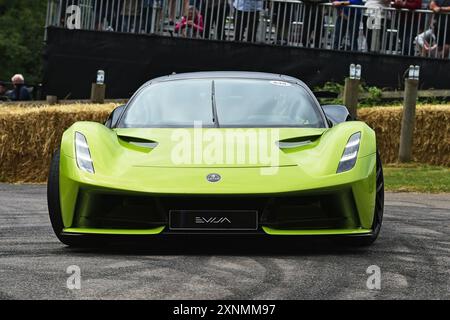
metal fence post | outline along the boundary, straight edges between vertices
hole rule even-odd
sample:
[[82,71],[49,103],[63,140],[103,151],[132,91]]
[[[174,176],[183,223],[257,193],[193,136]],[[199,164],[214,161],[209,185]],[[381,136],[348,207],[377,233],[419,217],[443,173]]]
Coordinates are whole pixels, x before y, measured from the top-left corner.
[[399,162],[407,162],[411,161],[412,157],[413,134],[415,122],[415,115],[417,98],[418,94],[419,74],[419,66],[410,66],[408,72],[408,76],[405,80],[405,84],[404,99],[402,120],[399,153]]
[[48,105],[54,105],[58,103],[58,99],[57,96],[49,95],[46,96],[46,101]]
[[91,102],[94,103],[100,103],[100,104],[104,103],[105,97],[106,88],[105,81],[105,74],[104,70],[98,70],[97,73],[96,83],[92,83],[91,92]]
[[103,104],[105,99],[106,84],[102,84],[92,83],[91,92],[91,101],[92,103],[96,103]]
[[345,79],[345,85],[343,95],[343,103],[348,109],[353,118],[356,119],[357,115],[358,96],[359,92],[360,81],[361,75],[361,67],[358,63],[358,65],[350,64],[350,77]]

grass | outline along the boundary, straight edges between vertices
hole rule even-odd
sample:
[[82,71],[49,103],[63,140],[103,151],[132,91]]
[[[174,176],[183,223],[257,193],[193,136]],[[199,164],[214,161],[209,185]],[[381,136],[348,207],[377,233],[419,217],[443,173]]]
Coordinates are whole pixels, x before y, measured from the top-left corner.
[[450,192],[450,168],[412,163],[410,164],[395,164],[385,165],[384,168],[385,187],[386,191],[403,192],[414,192],[437,193],[446,193]]

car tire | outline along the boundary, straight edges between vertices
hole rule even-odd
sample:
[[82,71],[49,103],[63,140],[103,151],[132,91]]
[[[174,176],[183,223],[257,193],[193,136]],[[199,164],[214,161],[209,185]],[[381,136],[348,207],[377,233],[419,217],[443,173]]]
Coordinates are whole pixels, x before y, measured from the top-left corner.
[[378,237],[381,229],[383,219],[384,209],[384,180],[382,164],[380,156],[377,150],[376,157],[376,189],[375,208],[374,217],[371,229],[372,229],[372,233],[370,235],[360,236],[356,236],[349,239],[351,245],[358,246],[368,246],[374,243]]
[[82,246],[81,239],[75,238],[68,236],[63,235],[64,223],[63,225],[62,214],[60,204],[59,177],[60,155],[60,150],[57,150],[53,155],[50,167],[47,186],[47,199],[49,214],[50,221],[54,232],[58,239],[64,244],[70,246]]

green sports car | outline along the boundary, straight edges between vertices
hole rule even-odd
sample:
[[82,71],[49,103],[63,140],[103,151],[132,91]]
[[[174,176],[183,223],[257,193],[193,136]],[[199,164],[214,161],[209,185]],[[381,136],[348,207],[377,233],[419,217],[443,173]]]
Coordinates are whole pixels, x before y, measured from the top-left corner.
[[60,148],[53,157],[48,182],[48,208],[53,229],[60,241],[68,245],[78,245],[87,240],[94,241],[102,236],[144,236],[149,239],[175,234],[240,236],[255,235],[268,237],[299,236],[338,236],[352,239],[352,243],[364,245],[374,242],[380,231],[383,216],[384,194],[382,166],[377,150],[375,132],[363,122],[353,121],[345,107],[333,105],[321,106],[309,88],[298,79],[283,75],[246,72],[199,72],[173,75],[153,79],[142,86],[125,105],[116,108],[104,124],[93,122],[76,122],[64,132]]

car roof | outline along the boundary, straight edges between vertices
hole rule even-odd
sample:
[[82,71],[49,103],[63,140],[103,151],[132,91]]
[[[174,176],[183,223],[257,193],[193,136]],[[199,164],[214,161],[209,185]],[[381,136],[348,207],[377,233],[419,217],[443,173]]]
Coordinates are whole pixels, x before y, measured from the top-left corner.
[[296,78],[290,76],[279,74],[259,72],[237,71],[209,71],[207,72],[194,72],[175,74],[177,73],[156,78],[149,81],[146,84],[169,81],[173,80],[192,79],[219,78],[234,78],[251,79],[274,80],[281,80],[298,84],[305,85],[303,82]]

